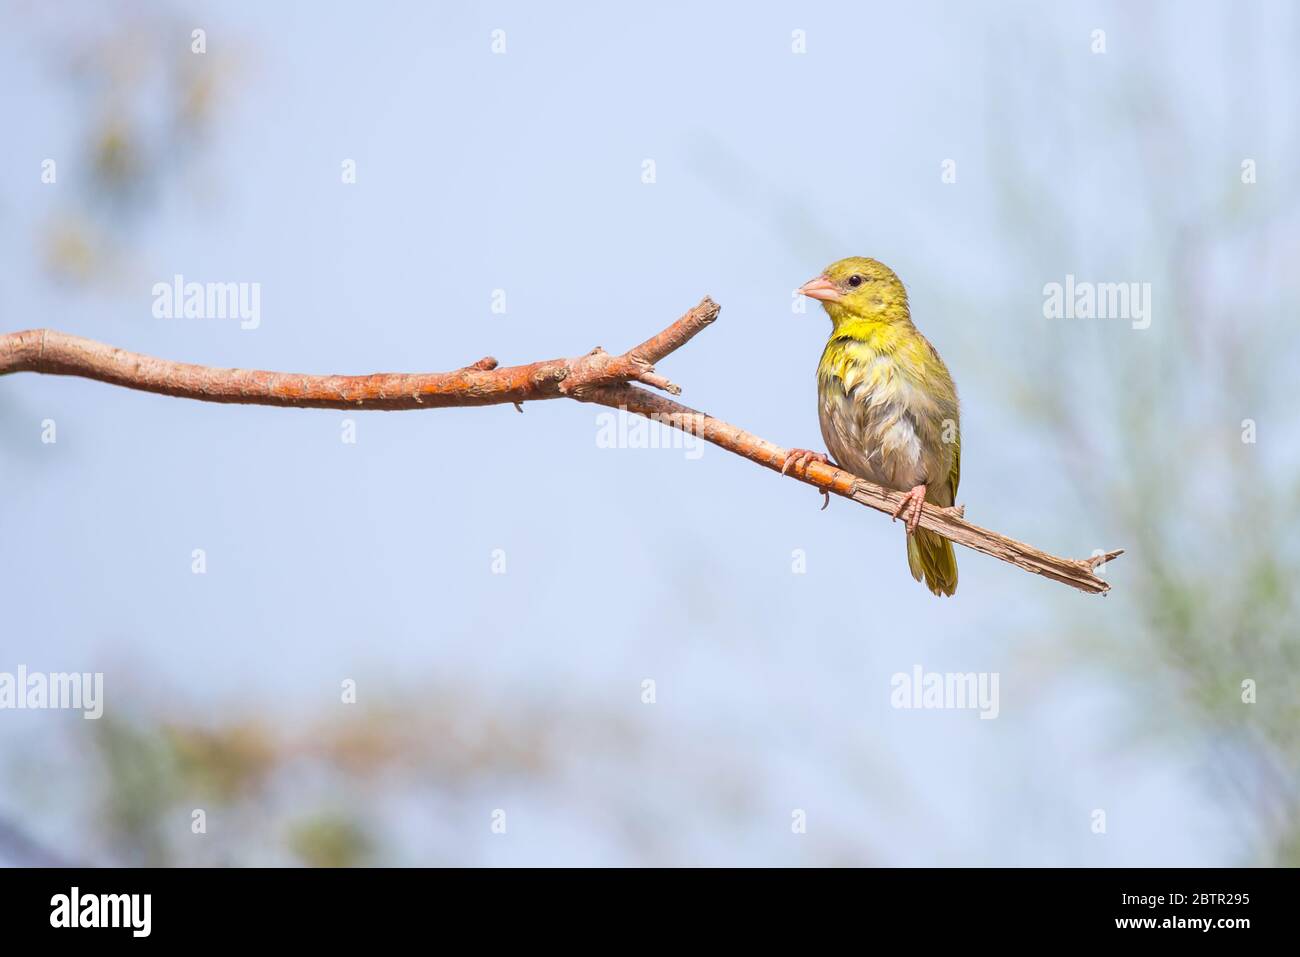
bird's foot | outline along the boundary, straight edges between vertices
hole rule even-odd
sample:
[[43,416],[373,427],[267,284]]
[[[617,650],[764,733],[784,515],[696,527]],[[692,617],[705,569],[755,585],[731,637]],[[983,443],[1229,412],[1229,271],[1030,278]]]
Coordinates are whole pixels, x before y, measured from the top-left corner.
[[805,449],[794,448],[789,450],[781,470],[782,474],[787,474],[792,466],[797,466],[797,470],[805,471],[810,463],[814,461],[827,465],[831,464],[827,455]]
[[907,527],[907,534],[912,534],[918,526],[926,493],[926,485],[917,485],[905,494],[893,513],[893,519],[903,518]]
[[[787,474],[792,466],[797,466],[797,470],[806,471],[809,464],[813,461],[828,465],[833,465],[826,454],[820,453],[805,449],[796,448],[788,451],[781,471],[783,475]],[[824,500],[820,510],[825,510],[829,504],[829,491],[822,489]]]

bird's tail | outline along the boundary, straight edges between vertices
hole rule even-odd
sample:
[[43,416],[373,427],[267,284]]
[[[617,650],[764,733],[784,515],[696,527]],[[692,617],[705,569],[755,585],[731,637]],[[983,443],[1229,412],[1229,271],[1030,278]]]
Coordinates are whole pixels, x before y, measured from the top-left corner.
[[919,528],[907,538],[907,550],[910,572],[917,581],[923,580],[930,591],[937,596],[950,596],[954,594],[957,584],[957,566],[953,545],[949,540],[929,530]]

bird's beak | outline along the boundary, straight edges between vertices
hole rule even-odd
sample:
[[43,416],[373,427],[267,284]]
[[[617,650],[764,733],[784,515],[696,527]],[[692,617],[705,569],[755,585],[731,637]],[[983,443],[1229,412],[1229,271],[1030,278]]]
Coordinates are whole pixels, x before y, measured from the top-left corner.
[[841,300],[842,294],[839,288],[826,276],[822,275],[805,283],[799,290],[801,294],[814,299],[831,302],[837,302]]

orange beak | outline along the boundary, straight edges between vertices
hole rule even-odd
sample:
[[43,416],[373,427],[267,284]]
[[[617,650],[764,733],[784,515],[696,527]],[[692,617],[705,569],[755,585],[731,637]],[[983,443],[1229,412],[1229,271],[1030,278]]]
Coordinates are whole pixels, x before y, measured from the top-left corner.
[[814,299],[831,302],[837,302],[841,300],[842,294],[839,288],[829,279],[823,275],[809,281],[799,288],[799,293]]

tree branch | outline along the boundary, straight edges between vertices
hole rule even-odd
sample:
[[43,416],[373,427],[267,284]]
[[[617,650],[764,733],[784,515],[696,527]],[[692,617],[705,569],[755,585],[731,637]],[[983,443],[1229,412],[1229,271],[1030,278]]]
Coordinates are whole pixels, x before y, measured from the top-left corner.
[[[502,404],[566,397],[633,412],[686,432],[780,473],[788,451],[723,421],[631,384],[637,382],[679,395],[680,389],[655,371],[655,364],[689,341],[716,318],[720,307],[707,297],[670,326],[622,355],[611,355],[598,348],[583,356],[502,368],[490,357],[449,373],[385,373],[363,376],[320,376],[208,367],[153,358],[53,330],[32,330],[0,335],[0,375],[23,371],[84,377],[128,388],[205,401],[310,408],[397,410]],[[1124,553],[1122,549],[1080,560],[1064,559],[965,521],[961,509],[924,504],[919,524],[955,542],[1090,594],[1105,594],[1111,586],[1094,573],[1097,567]],[[835,467],[813,462],[790,472],[788,476],[891,516],[905,493],[885,489]]]
[[21,371],[78,376],[138,390],[212,402],[315,408],[397,410],[502,404],[564,397],[582,398],[589,389],[636,380],[678,395],[681,389],[655,372],[654,363],[688,341],[716,318],[720,307],[708,297],[661,333],[622,355],[611,355],[598,347],[580,358],[550,360],[500,369],[495,358],[487,357],[451,373],[384,373],[362,376],[324,376],[212,367],[170,361],[119,349],[96,341],[48,329],[30,330],[0,336],[0,375]]

